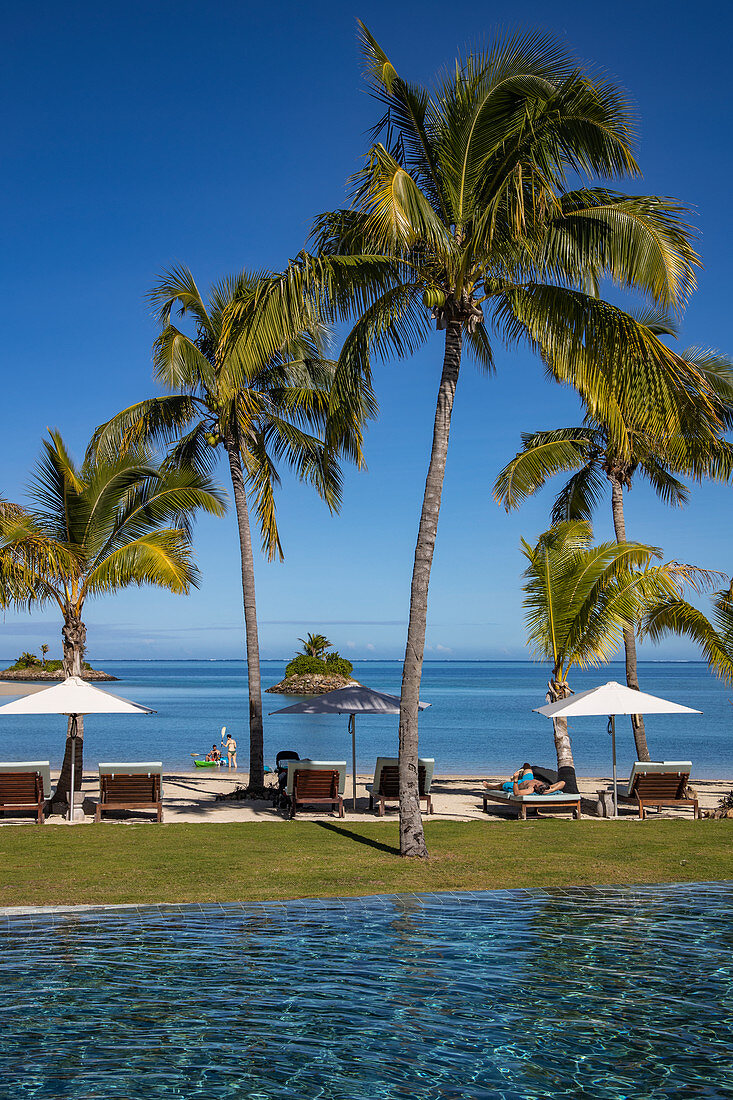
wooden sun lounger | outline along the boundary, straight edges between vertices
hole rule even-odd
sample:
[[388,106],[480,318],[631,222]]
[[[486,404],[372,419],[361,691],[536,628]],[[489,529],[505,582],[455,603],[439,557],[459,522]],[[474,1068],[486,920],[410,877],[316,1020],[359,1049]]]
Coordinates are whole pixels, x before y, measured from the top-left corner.
[[[369,793],[369,809],[373,810],[375,801],[379,802],[378,811],[379,816],[385,816],[385,802],[399,802],[399,766],[397,761],[392,758],[379,758],[375,770],[375,781],[366,787]],[[434,763],[433,759],[418,762],[418,773],[419,801],[425,801],[427,814],[433,814],[433,809],[430,791]]]
[[[694,819],[700,817],[698,799],[685,797],[685,790],[689,782],[692,764],[688,761],[655,763],[634,762],[628,784],[624,791],[619,792],[619,803],[634,803],[638,808],[639,818],[645,820],[647,807],[653,807],[659,810],[663,808],[692,807]],[[606,790],[598,790],[599,803],[609,817],[612,812],[612,795]]]
[[338,809],[339,817],[343,818],[345,814],[341,789],[345,763],[342,771],[340,767],[326,765],[322,766],[310,761],[289,761],[288,792],[290,799],[290,819],[295,817],[298,806],[328,804],[333,809]]
[[103,813],[114,810],[152,811],[156,813],[157,821],[162,822],[162,804],[161,765],[120,764],[115,766],[107,765],[100,765],[100,798],[96,809],[95,822],[99,822]]
[[554,794],[538,795],[534,794],[516,796],[512,793],[499,790],[484,790],[482,794],[483,798],[483,812],[488,812],[488,805],[490,801],[510,806],[517,811],[517,817],[523,820],[527,820],[527,810],[561,809],[572,812],[574,818],[579,821],[581,817],[581,796],[567,793],[560,791]]
[[44,786],[43,777],[40,771],[21,770],[13,771],[3,769],[0,773],[0,813],[20,811],[35,811],[38,824],[44,824]]

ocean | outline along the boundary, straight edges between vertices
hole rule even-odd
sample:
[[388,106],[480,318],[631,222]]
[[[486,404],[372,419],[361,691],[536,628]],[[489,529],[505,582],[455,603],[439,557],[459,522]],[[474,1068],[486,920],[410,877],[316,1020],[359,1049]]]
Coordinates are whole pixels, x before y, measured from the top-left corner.
[[[94,770],[99,761],[162,761],[167,770],[192,770],[192,752],[206,753],[225,724],[238,742],[240,768],[246,769],[248,754],[246,669],[242,661],[103,661],[97,665],[119,678],[119,683],[101,686],[156,709],[149,717],[92,715],[85,721],[85,770]],[[555,766],[551,721],[531,711],[545,702],[547,667],[527,662],[438,662],[425,663],[420,698],[432,705],[420,715],[420,752],[436,759],[436,774],[507,774],[525,761]],[[640,662],[641,689],[703,711],[702,716],[649,716],[645,723],[652,758],[693,761],[693,777],[733,777],[733,691],[714,678],[702,663]],[[346,716],[271,716],[267,713],[295,702],[294,698],[264,693],[266,762],[272,766],[278,749],[292,749],[316,759],[351,759]],[[0,760],[50,760],[53,767],[60,767],[64,744],[65,718],[13,716],[0,720]],[[605,718],[578,718],[570,725],[576,768],[580,775],[610,775],[611,749]],[[397,754],[397,717],[357,718],[357,769],[367,774],[373,767],[376,756]],[[401,664],[395,660],[354,663],[354,677],[370,687],[399,695]],[[597,670],[573,671],[570,682],[577,692],[613,679],[624,682],[623,664],[615,663]],[[618,774],[626,773],[635,757],[629,719],[617,719]],[[262,667],[263,688],[278,682],[284,674],[284,661],[265,661]]]

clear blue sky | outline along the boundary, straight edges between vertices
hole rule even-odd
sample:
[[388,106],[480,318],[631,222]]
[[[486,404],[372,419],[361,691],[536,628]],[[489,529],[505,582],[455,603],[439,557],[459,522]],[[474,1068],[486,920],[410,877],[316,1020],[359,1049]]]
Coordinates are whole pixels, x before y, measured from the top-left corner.
[[[143,296],[158,272],[175,262],[188,263],[202,285],[240,267],[280,267],[303,246],[313,215],[344,202],[344,180],[356,167],[376,111],[361,83],[354,19],[362,17],[404,74],[423,82],[467,44],[489,40],[499,26],[545,26],[622,84],[639,107],[643,181],[628,188],[678,196],[693,209],[705,267],[684,323],[683,344],[705,344],[730,352],[730,8],[722,3],[538,3],[386,3],[201,3],[134,0],[124,6],[86,3],[15,5],[4,16],[2,209],[3,393],[2,494],[20,500],[47,426],[57,426],[78,456],[98,422],[153,391],[149,353],[154,331]],[[380,366],[375,377],[382,413],[367,440],[368,473],[347,473],[343,514],[333,519],[306,488],[286,482],[278,506],[286,560],[282,566],[258,562],[258,599],[263,657],[287,656],[305,629],[323,629],[346,655],[401,657],[413,554],[442,351],[436,339],[414,361]],[[519,589],[519,535],[531,538],[546,526],[551,491],[507,518],[490,499],[494,474],[518,448],[520,431],[576,422],[578,409],[572,394],[546,382],[532,355],[498,350],[498,377],[487,380],[467,365],[459,386],[432,585],[428,657],[525,657]],[[88,605],[89,651],[93,657],[236,657],[243,651],[236,537],[231,517],[200,522],[195,536],[202,586],[188,600],[140,589]],[[684,511],[666,511],[641,484],[628,497],[628,536],[661,545],[668,556],[731,572],[731,489],[703,486]],[[0,657],[47,642],[59,652],[59,623],[50,612],[4,618]],[[647,655],[693,656],[685,644],[675,643]],[[596,523],[599,536],[611,534],[605,514]]]

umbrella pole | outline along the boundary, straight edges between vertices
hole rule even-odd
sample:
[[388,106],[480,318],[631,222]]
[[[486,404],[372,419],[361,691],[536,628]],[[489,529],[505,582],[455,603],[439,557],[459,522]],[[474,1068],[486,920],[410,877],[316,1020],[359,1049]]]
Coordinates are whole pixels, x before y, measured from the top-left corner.
[[356,758],[355,735],[355,715],[351,714],[349,720],[351,728],[352,742],[352,799],[354,813],[356,810],[356,801],[357,797],[356,792]]
[[74,800],[76,744],[77,732],[77,714],[71,714],[71,724],[70,737],[72,742],[71,753],[70,786],[69,811],[69,822],[73,824],[74,818]]
[[615,736],[615,716],[612,715],[609,720],[610,731],[612,740],[613,783],[614,817],[618,818],[618,803],[617,780],[616,745]]

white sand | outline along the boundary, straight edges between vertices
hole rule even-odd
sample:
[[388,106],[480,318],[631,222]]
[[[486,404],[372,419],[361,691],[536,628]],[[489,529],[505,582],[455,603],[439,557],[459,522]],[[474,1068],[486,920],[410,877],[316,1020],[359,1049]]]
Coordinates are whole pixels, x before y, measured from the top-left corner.
[[[216,801],[216,794],[230,792],[247,782],[247,774],[220,769],[216,772],[178,771],[164,775],[164,822],[173,823],[252,821],[286,821],[285,813],[274,809],[270,801]],[[482,813],[482,780],[501,781],[504,776],[450,776],[433,778],[432,792],[434,813],[431,820],[448,820],[496,822],[516,816],[510,809],[499,804],[491,804],[489,814]],[[357,813],[352,812],[350,776],[344,794],[346,821],[396,821],[398,807],[390,805],[384,818],[368,812],[368,797],[365,786],[374,776],[357,776]],[[698,794],[701,809],[713,809],[721,797],[733,790],[733,780],[694,781],[694,772],[692,784]],[[600,777],[578,777],[578,785],[584,799],[582,816],[595,819],[596,790],[610,786],[610,776]],[[85,776],[82,791],[87,822],[91,822],[98,795],[98,777],[91,772]],[[152,820],[150,815],[120,813],[103,819],[107,823]],[[297,814],[300,820],[332,819],[335,815],[327,811],[307,810]],[[631,804],[619,807],[622,820],[638,820],[638,814]],[[665,809],[662,813],[666,816],[691,818],[691,808],[677,810]],[[14,818],[7,814],[3,823],[31,822],[29,816]],[[61,816],[52,815],[47,818],[48,823],[63,823]],[[267,779],[274,784],[274,776]]]

